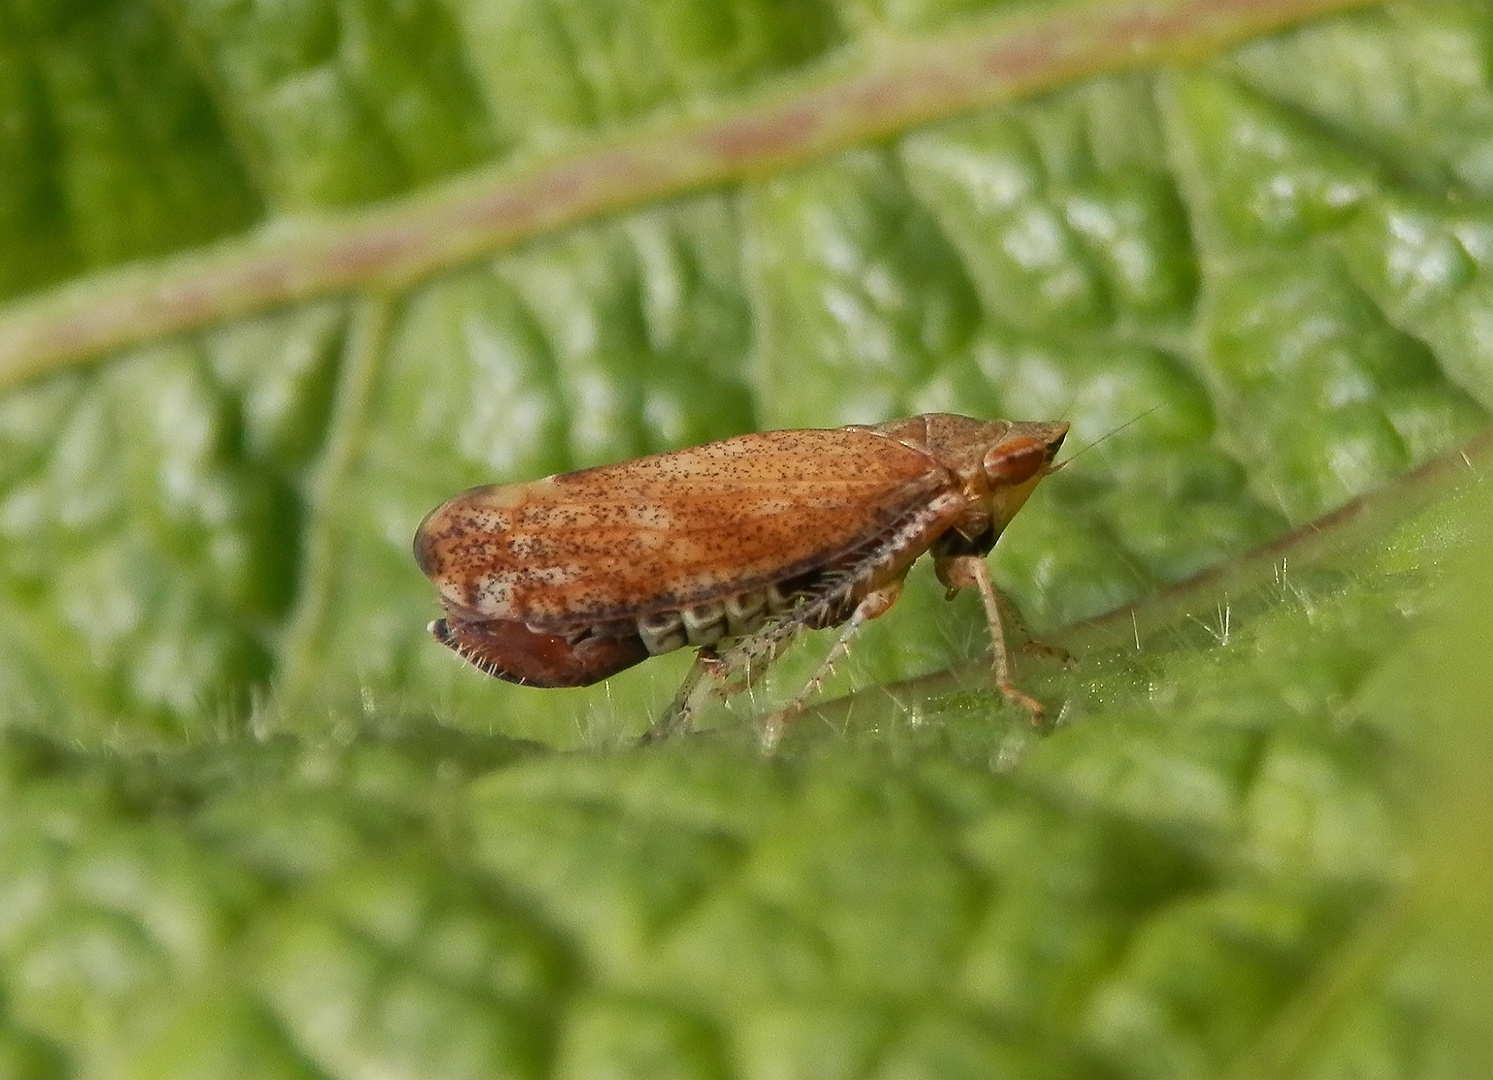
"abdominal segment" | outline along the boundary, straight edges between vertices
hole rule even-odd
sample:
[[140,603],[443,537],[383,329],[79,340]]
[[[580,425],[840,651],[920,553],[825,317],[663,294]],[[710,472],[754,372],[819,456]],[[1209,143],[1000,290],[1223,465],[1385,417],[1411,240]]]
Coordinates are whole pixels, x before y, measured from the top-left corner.
[[707,647],[726,639],[741,637],[756,630],[771,616],[780,614],[789,608],[796,598],[795,592],[775,586],[677,610],[668,610],[637,618],[637,632],[650,654],[657,655],[687,646]]

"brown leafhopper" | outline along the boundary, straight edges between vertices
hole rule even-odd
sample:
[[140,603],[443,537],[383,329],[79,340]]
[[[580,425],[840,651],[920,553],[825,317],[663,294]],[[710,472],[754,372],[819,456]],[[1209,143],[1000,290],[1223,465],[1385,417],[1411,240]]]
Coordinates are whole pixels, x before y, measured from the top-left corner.
[[700,651],[694,669],[649,737],[687,730],[706,675],[719,693],[748,684],[800,630],[844,625],[842,635],[798,697],[768,723],[771,742],[827,675],[857,628],[894,604],[911,563],[928,551],[950,598],[965,586],[976,586],[984,602],[994,648],[995,678],[1002,693],[1041,722],[1042,706],[1013,685],[997,599],[984,556],[1051,466],[1069,425],[979,420],[951,414],[929,414],[873,426],[765,432],[518,484],[479,487],[458,496],[429,514],[414,537],[415,561],[437,587],[446,615],[429,626],[434,637],[483,671],[512,682],[544,687],[588,686],[654,655],[691,645]]

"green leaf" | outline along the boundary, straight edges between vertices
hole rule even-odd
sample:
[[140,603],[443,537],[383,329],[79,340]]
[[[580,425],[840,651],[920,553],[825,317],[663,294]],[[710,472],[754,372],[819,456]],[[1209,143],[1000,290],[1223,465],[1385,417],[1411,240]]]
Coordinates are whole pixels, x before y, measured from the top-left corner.
[[[12,0],[0,13],[0,717],[0,1076],[207,1077],[1460,1077],[1487,1073],[1486,761],[1482,751],[1486,552],[1459,550],[1489,532],[1481,486],[1493,398],[1490,13],[1473,2],[1101,3],[468,0],[281,5]],[[422,515],[453,493],[779,426],[828,426],[938,411],[1072,422],[1072,463],[1044,483],[992,556],[998,580],[1047,650],[1019,653],[1017,677],[1057,722],[1039,734],[991,688],[981,607],[918,570],[771,757],[761,754],[759,717],[795,694],[829,645],[815,634],[689,736],[641,751],[630,744],[669,699],[690,658],[664,656],[584,691],[541,691],[484,678],[421,631],[438,607],[409,550]]]

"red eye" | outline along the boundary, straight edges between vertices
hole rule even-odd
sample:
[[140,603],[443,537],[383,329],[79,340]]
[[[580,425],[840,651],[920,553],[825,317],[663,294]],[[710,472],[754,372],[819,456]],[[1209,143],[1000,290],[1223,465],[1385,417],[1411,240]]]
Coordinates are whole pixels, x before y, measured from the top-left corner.
[[992,481],[1005,484],[1020,484],[1039,474],[1047,462],[1047,446],[1041,440],[1028,436],[1016,436],[991,448],[984,457],[983,466],[987,475]]

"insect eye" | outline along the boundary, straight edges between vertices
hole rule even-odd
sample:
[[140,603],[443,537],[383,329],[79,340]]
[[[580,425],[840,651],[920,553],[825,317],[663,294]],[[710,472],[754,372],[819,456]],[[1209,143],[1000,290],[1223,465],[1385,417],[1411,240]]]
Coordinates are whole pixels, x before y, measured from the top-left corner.
[[991,481],[1002,484],[1020,484],[1039,474],[1047,462],[1047,446],[1038,439],[1028,436],[1018,436],[998,444],[987,451],[983,461],[984,470]]

